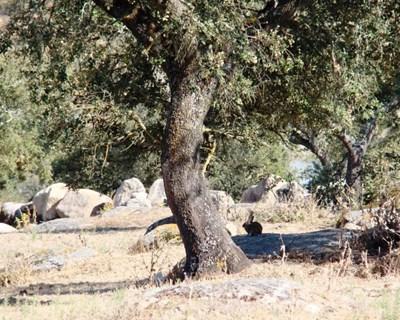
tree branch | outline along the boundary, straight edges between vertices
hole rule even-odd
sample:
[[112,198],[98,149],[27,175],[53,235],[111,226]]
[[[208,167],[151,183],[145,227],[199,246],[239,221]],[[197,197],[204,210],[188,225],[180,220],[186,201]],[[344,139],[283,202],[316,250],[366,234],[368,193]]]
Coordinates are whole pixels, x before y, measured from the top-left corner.
[[304,146],[307,149],[313,153],[320,161],[323,166],[329,166],[332,164],[331,163],[326,151],[322,150],[321,148],[317,146],[316,141],[315,141],[313,132],[309,134],[309,132],[308,134],[304,128],[302,130],[298,129],[297,130],[293,130],[290,135],[289,140],[291,143]]
[[379,115],[376,115],[368,124],[365,134],[361,141],[361,145],[364,151],[366,152],[367,148],[368,148],[375,133],[377,125],[377,122]]
[[352,137],[344,131],[340,131],[342,132],[338,132],[334,133],[334,137],[335,135],[342,143],[345,148],[348,152],[350,154],[354,156],[356,156],[355,148],[354,147],[355,141],[353,137]]
[[[394,112],[393,116],[396,118],[400,119],[400,111],[399,107],[400,101],[399,102],[400,96],[395,96],[393,100],[385,106],[385,113],[389,113]],[[369,142],[370,143],[372,142],[373,146],[380,143],[387,138],[395,126],[391,125],[382,130],[382,131],[379,135],[374,138],[374,141],[372,141],[372,136]],[[397,120],[393,121],[396,122],[396,121]]]
[[150,43],[150,35],[148,30],[151,23],[155,23],[155,20],[150,13],[148,9],[141,5],[139,1],[132,2],[127,0],[94,0],[94,3],[98,6],[104,11],[116,19],[124,24],[146,48]]
[[[197,52],[197,42],[189,32],[185,32],[183,24],[185,19],[189,14],[191,7],[183,1],[177,0],[164,1],[150,0],[146,1],[145,4],[141,1],[117,0],[94,0],[95,4],[97,5],[104,11],[125,25],[145,48],[145,53],[155,57],[162,57],[165,61],[162,68],[170,75],[175,70],[181,70],[192,63],[194,52]],[[164,28],[170,24],[168,23],[181,24],[180,28]],[[180,67],[174,67],[177,62]]]

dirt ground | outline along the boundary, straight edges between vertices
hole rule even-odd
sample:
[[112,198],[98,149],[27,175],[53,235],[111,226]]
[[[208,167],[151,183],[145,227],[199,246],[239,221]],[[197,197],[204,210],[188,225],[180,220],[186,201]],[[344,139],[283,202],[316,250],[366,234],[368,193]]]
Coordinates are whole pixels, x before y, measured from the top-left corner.
[[[340,274],[341,267],[340,262],[318,264],[312,261],[272,260],[256,263],[250,268],[238,274],[210,277],[199,282],[212,284],[234,279],[280,279],[294,281],[303,287],[302,295],[319,307],[317,313],[306,309],[295,300],[265,304],[256,301],[243,301],[236,299],[219,299],[211,297],[170,297],[159,300],[145,298],[145,293],[157,288],[157,284],[146,279],[156,279],[160,275],[166,275],[173,266],[185,256],[182,244],[166,243],[160,248],[148,252],[132,254],[129,249],[145,231],[151,223],[170,214],[168,209],[159,209],[123,217],[103,219],[91,218],[90,222],[102,231],[88,231],[69,233],[37,233],[33,231],[0,235],[0,269],[3,273],[3,283],[0,287],[0,297],[4,298],[0,305],[0,319],[177,319],[400,319],[400,281],[395,275],[383,277],[371,274],[357,275],[356,268],[349,267],[344,274]],[[62,268],[45,271],[32,271],[32,257],[42,252],[55,250],[70,253],[81,248],[91,248],[96,254],[81,261],[66,261]],[[296,223],[264,224],[264,232],[280,232],[284,233],[310,231],[329,226],[333,221],[326,220],[319,223],[300,222]],[[12,296],[18,291],[17,299],[4,299]],[[4,274],[9,278],[4,282]]]

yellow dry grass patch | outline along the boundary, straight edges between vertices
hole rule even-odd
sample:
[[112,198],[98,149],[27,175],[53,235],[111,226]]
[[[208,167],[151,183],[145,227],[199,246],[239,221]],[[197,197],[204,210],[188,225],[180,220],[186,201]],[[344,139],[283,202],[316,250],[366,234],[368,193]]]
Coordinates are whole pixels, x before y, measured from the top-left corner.
[[[184,255],[184,246],[168,243],[152,251],[129,255],[129,248],[145,232],[145,228],[153,222],[170,215],[167,209],[158,209],[144,214],[114,218],[89,220],[102,231],[96,232],[60,233],[52,234],[24,233],[0,235],[0,268],[8,267],[10,275],[17,274],[7,287],[0,287],[0,297],[18,286],[26,286],[40,283],[52,285],[60,284],[69,285],[85,282],[92,283],[116,283],[121,282],[132,283],[128,287],[102,293],[86,294],[55,294],[47,296],[27,296],[25,302],[12,305],[0,304],[0,320],[28,319],[32,320],[59,319],[119,319],[276,319],[397,319],[400,311],[400,280],[394,276],[380,278],[370,275],[366,278],[356,277],[350,270],[344,275],[339,275],[339,263],[332,263],[317,265],[307,262],[285,261],[272,261],[255,264],[250,268],[236,275],[223,275],[200,280],[207,283],[220,283],[227,280],[243,278],[275,278],[295,281],[305,288],[298,293],[305,295],[308,301],[312,301],[321,309],[319,313],[307,310],[294,299],[288,303],[277,303],[273,305],[264,305],[257,301],[241,301],[230,299],[170,296],[154,301],[144,299],[143,294],[156,287],[149,284],[138,288],[132,284],[161,272],[165,275]],[[66,261],[62,269],[38,272],[30,272],[30,257],[41,252],[51,251],[55,248],[68,253],[83,247],[95,249],[98,254],[79,262]],[[294,224],[276,224],[264,225],[265,232],[295,232],[315,230],[316,226],[303,222]],[[113,231],[106,231],[107,227],[114,227]],[[138,229],[128,228],[133,226],[142,228]]]

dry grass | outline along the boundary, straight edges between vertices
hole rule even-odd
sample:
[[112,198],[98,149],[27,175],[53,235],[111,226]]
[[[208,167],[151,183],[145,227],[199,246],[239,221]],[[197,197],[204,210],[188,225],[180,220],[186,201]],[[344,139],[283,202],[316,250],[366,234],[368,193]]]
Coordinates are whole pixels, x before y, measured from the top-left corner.
[[[364,278],[357,275],[357,268],[350,264],[343,273],[343,259],[336,262],[328,262],[317,265],[308,261],[290,259],[285,262],[278,260],[255,264],[249,269],[234,275],[222,275],[201,280],[205,282],[216,283],[229,279],[248,278],[274,278],[292,280],[304,286],[307,297],[321,307],[322,312],[315,314],[297,304],[295,298],[291,304],[277,303],[271,306],[264,305],[256,301],[219,300],[214,298],[184,297],[171,296],[151,304],[152,301],[143,299],[143,294],[155,286],[148,283],[138,287],[132,285],[160,273],[165,274],[185,255],[182,245],[168,243],[155,250],[138,254],[129,254],[129,248],[145,232],[145,228],[153,222],[170,214],[165,208],[125,217],[91,220],[102,232],[39,234],[32,232],[0,235],[0,269],[4,268],[9,279],[0,286],[0,297],[18,286],[26,286],[39,283],[71,285],[82,282],[96,283],[107,282],[111,283],[130,282],[131,286],[103,293],[85,294],[58,294],[46,296],[29,296],[21,303],[0,305],[0,319],[8,320],[21,319],[119,319],[256,319],[396,319],[400,308],[400,282],[395,274],[382,278],[369,272]],[[39,253],[56,249],[71,252],[84,246],[96,250],[98,254],[81,262],[67,262],[61,270],[52,270],[44,272],[32,272],[30,263],[33,257]],[[316,226],[306,220],[300,223],[263,224],[265,231],[295,232],[315,230]],[[103,228],[121,226],[109,233]],[[139,226],[143,229],[133,230],[125,229],[130,226]]]

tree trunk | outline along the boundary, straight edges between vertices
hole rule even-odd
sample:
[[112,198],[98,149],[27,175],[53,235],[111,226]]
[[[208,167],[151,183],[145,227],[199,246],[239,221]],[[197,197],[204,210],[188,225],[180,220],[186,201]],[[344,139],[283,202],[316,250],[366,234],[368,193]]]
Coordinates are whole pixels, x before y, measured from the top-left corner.
[[161,1],[147,1],[145,6],[139,1],[117,0],[95,0],[96,4],[126,26],[146,49],[149,54],[155,57],[164,57],[162,66],[168,77],[171,94],[170,111],[164,134],[162,153],[162,167],[165,189],[169,205],[177,221],[186,251],[185,273],[190,276],[219,271],[231,273],[239,271],[252,263],[233,242],[225,228],[217,211],[212,202],[205,179],[201,173],[200,158],[200,150],[203,138],[203,123],[212,101],[217,85],[216,80],[210,79],[206,80],[196,76],[199,69],[199,62],[202,52],[198,44],[198,40],[193,33],[188,32],[188,27],[182,24],[176,33],[173,28],[170,35],[165,29],[157,15],[172,16],[175,21],[180,21],[180,17],[190,13],[190,5],[181,0]]
[[363,177],[365,154],[367,149],[371,138],[372,138],[372,134],[364,137],[360,142],[356,141],[353,137],[348,134],[344,132],[342,132],[335,135],[340,140],[347,151],[347,161],[345,178],[346,186],[346,195],[348,200],[351,207],[355,207],[362,208],[362,201],[363,185],[362,181]]
[[205,83],[192,76],[171,80],[171,106],[164,137],[162,155],[162,168],[166,193],[170,207],[177,221],[182,237],[186,252],[185,274],[189,276],[200,275],[206,273],[222,271],[230,273],[239,271],[251,264],[244,254],[234,243],[226,230],[210,196],[206,181],[201,173],[200,150],[203,138],[203,122],[211,103],[213,95],[216,89],[216,83],[212,81]]
[[353,150],[353,152],[349,153],[347,157],[347,164],[345,180],[346,182],[346,189],[347,197],[349,198],[351,206],[355,206],[361,208],[362,204],[362,200],[363,186],[362,180],[364,168],[364,155],[362,150]]

